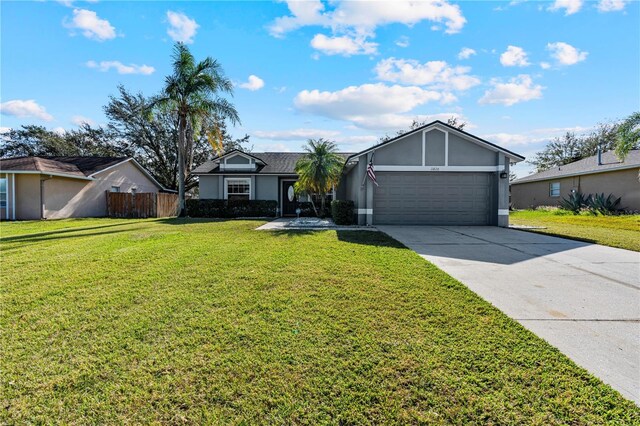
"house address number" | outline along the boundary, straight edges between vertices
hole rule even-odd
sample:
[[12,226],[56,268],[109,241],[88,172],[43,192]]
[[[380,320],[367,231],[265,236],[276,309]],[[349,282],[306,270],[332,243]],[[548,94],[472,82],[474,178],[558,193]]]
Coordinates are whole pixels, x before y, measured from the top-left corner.
[[431,166],[430,171],[438,171],[441,169],[438,167],[432,167]]

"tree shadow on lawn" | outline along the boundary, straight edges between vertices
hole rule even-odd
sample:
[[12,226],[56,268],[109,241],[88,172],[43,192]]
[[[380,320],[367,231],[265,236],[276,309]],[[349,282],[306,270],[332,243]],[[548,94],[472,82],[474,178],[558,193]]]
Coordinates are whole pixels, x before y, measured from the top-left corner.
[[265,222],[274,219],[272,218],[209,218],[187,217],[169,217],[157,219],[155,222],[169,225],[185,225],[207,223],[220,223],[232,221],[254,221]]
[[[39,241],[51,239],[64,238],[59,234],[64,234],[80,232],[122,226],[126,226],[138,223],[142,223],[142,221],[134,220],[135,221],[121,222],[114,224],[109,224],[87,227],[72,227],[43,232],[10,236],[11,237],[0,237],[0,243],[18,242]],[[99,233],[101,234],[105,234],[109,232]],[[73,235],[73,237],[77,237],[79,235]],[[89,236],[93,234],[85,234]]]
[[312,235],[332,231],[336,232],[337,237],[339,241],[352,244],[368,245],[382,247],[386,247],[402,249],[408,249],[407,247],[396,240],[383,233],[378,231],[346,230],[318,229],[300,230],[302,229],[292,229],[288,230],[283,230],[261,231],[268,232],[276,236],[283,237],[294,237],[308,235]]
[[377,231],[336,231],[339,241],[355,244],[368,245],[404,249],[408,249],[406,246],[384,233]]
[[[25,243],[23,244],[17,244],[10,247],[3,246],[1,251],[6,252],[17,249],[26,245],[47,241],[60,240],[64,239],[88,237],[104,235],[111,235],[119,233],[128,232],[132,230],[130,229],[122,230],[111,230],[100,232],[95,232],[85,233],[77,235],[54,235],[52,236],[48,235],[36,237],[32,236],[30,238],[18,239],[13,239],[10,243]],[[7,241],[2,240],[1,243],[7,243]]]

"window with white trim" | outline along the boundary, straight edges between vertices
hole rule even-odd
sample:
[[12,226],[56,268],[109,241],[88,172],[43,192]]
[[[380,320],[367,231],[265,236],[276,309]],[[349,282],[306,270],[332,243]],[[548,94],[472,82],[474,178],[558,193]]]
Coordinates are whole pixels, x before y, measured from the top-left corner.
[[552,197],[559,197],[560,195],[560,182],[553,182],[549,184],[549,196]]
[[233,179],[226,179],[226,186],[225,191],[227,200],[250,200],[250,189],[251,182],[250,178],[235,178]]
[[0,177],[0,208],[6,209],[7,207],[7,179],[6,177],[2,177],[1,179]]
[[117,193],[121,192],[120,191],[120,186],[111,186],[110,192]]

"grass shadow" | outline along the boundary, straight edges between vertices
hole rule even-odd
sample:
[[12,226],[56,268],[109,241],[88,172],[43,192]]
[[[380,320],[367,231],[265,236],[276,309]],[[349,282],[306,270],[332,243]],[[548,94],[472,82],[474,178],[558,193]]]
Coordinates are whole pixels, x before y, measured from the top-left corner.
[[406,246],[382,232],[376,231],[369,231],[365,232],[361,231],[340,230],[336,231],[339,241],[355,244],[368,245],[404,249],[408,249]]
[[53,237],[45,239],[56,239],[56,236],[63,234],[87,231],[129,225],[137,223],[141,223],[141,221],[135,220],[137,221],[125,222],[121,222],[114,224],[110,224],[87,227],[73,227],[65,228],[49,231],[27,234],[16,235],[8,237],[0,237],[0,242],[4,243],[15,242],[24,242],[33,240],[36,241],[43,240],[43,237]]
[[15,239],[10,242],[15,243],[26,243],[23,245],[14,245],[10,247],[3,246],[1,250],[3,252],[11,251],[17,249],[26,245],[33,244],[41,242],[68,239],[73,238],[77,238],[90,237],[104,235],[111,235],[130,231],[129,229],[125,230],[111,230],[100,232],[92,232],[79,234],[65,235],[47,235],[36,237],[27,238],[22,240],[18,239]]

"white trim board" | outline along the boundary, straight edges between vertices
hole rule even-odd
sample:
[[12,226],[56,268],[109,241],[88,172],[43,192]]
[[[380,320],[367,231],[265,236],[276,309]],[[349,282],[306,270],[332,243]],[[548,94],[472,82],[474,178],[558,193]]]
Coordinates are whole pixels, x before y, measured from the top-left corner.
[[39,175],[52,176],[70,178],[82,180],[86,180],[91,181],[96,179],[89,177],[76,175],[61,173],[53,172],[31,171],[17,171],[0,171],[1,173],[12,174],[32,174]]
[[509,214],[509,210],[507,209],[498,209],[498,215],[503,216],[508,216]]
[[505,165],[493,166],[410,166],[388,165],[375,165],[375,171],[378,172],[500,172],[505,170]]
[[360,215],[372,215],[373,213],[373,209],[357,209],[357,214]]

